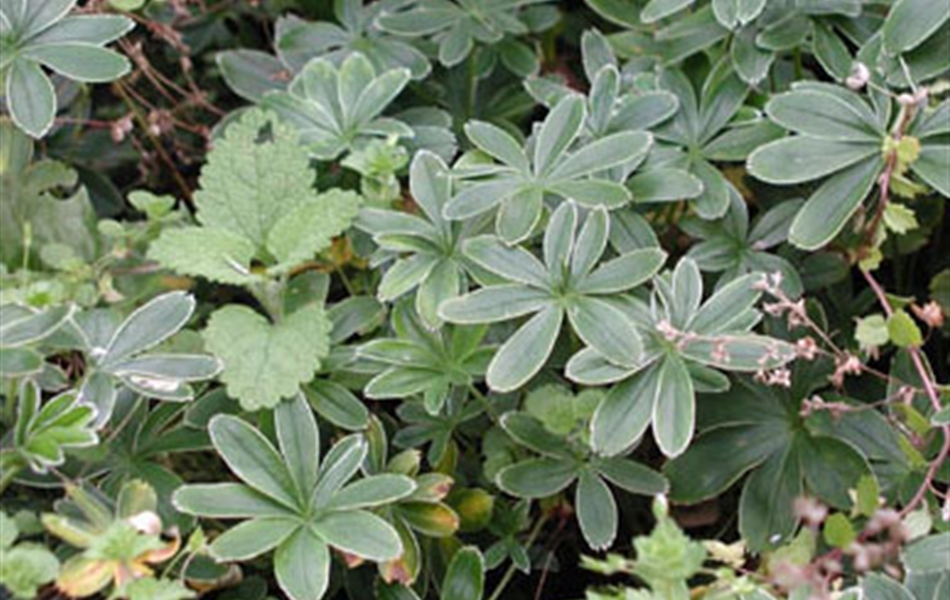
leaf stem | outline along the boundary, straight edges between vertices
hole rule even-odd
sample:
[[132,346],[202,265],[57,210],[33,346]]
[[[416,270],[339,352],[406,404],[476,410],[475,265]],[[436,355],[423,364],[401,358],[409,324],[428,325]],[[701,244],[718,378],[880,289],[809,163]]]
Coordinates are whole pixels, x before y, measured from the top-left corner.
[[[487,600],[499,600],[506,587],[510,583],[518,569],[516,565],[512,562],[496,586],[492,594]],[[543,512],[530,533],[528,538],[524,544],[529,548],[535,541],[549,517],[547,513]]]

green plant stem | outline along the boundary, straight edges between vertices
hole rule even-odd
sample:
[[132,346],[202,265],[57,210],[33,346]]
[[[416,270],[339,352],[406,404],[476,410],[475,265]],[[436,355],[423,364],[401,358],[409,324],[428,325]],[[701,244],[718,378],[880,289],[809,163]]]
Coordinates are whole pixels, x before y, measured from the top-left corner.
[[339,266],[335,269],[340,278],[342,283],[347,292],[351,296],[357,295],[354,287],[346,274],[343,266]]
[[494,411],[494,409],[486,396],[473,384],[469,384],[469,389],[472,394],[485,408],[490,418],[495,424],[500,426],[500,420]]
[[1,495],[13,481],[17,474],[20,472],[21,468],[11,461],[0,460],[0,493]]
[[[506,587],[510,583],[518,569],[516,565],[512,562],[498,583],[488,600],[499,600]],[[542,513],[529,535],[526,541],[526,546],[530,547],[534,542],[549,518],[547,513]]]
[[475,71],[475,52],[470,52],[467,63],[467,78],[468,90],[466,110],[466,120],[471,119],[474,115],[477,96],[477,79]]

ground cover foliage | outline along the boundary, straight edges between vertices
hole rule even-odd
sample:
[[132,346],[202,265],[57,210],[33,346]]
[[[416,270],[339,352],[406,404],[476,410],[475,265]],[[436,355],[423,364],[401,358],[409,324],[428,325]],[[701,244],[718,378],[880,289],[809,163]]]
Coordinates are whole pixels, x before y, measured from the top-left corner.
[[950,224],[950,6],[931,0],[26,0],[0,0],[0,494],[0,596],[16,598],[383,600],[933,600],[950,596],[950,324]]

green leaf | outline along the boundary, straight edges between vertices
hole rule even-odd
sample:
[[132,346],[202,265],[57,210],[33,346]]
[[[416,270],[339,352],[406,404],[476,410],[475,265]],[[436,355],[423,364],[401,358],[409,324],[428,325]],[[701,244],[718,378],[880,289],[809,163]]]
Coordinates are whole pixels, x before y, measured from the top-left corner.
[[[585,390],[575,396],[567,388],[551,384],[534,389],[525,397],[524,410],[542,423],[544,429],[556,435],[552,436],[545,436],[543,431],[530,436],[536,443],[538,436],[545,438],[544,443],[524,444],[543,454],[563,455],[563,444],[558,436],[567,436],[579,426],[587,422],[604,396],[602,391],[594,389]],[[503,427],[521,443],[525,443],[524,437],[514,433],[510,430],[517,423],[525,420],[534,422],[521,413],[509,413],[503,421]]]
[[508,165],[521,172],[529,172],[530,166],[527,157],[518,142],[509,134],[495,125],[480,121],[469,121],[465,126],[465,133],[474,144],[480,149],[504,164]]
[[330,545],[351,554],[375,561],[393,560],[399,557],[403,551],[402,543],[396,531],[383,519],[369,512],[357,510],[342,512],[332,512],[314,522],[312,526],[313,531]]
[[389,474],[381,474],[364,478],[341,489],[333,495],[326,509],[345,511],[364,508],[373,508],[380,505],[389,504],[408,496],[417,488],[416,483],[411,479],[403,475]]
[[701,218],[709,220],[721,218],[728,210],[732,185],[725,178],[722,172],[705,160],[695,160],[690,163],[690,173],[701,181],[703,188],[703,192],[694,199],[694,203],[697,212]]
[[775,59],[775,52],[764,49],[757,44],[755,31],[751,29],[745,29],[738,31],[730,48],[730,55],[737,74],[743,81],[751,85],[757,85],[766,78]]
[[587,276],[581,279],[577,285],[578,291],[587,294],[610,294],[631,289],[648,280],[659,271],[666,260],[667,253],[657,248],[645,248],[623,254],[613,259],[603,263]]
[[659,385],[659,366],[651,366],[613,387],[597,408],[592,418],[591,427],[591,446],[598,453],[607,456],[616,456],[628,449],[645,431],[651,420],[656,396]]
[[714,497],[723,492],[739,480],[745,473],[755,468],[789,440],[780,427],[754,424],[737,424],[712,429],[699,436],[684,454],[667,464],[663,472],[670,478],[672,489],[671,498],[677,501],[695,503]]
[[132,581],[125,586],[122,593],[130,600],[187,600],[196,597],[196,593],[177,580],[156,579],[151,577],[144,577]]
[[729,29],[734,29],[739,25],[745,25],[759,16],[767,4],[767,0],[714,0],[712,4],[714,13],[718,21],[725,27]]
[[312,411],[302,394],[298,393],[291,399],[280,402],[274,410],[275,429],[281,453],[296,486],[301,502],[305,502],[316,484],[319,456],[319,431]]
[[552,496],[568,487],[576,478],[578,474],[578,467],[571,460],[547,458],[526,460],[504,468],[497,474],[496,481],[499,487],[507,493],[521,498],[543,498]]
[[880,143],[872,143],[837,141],[806,136],[794,136],[775,141],[762,146],[750,155],[747,165],[749,172],[758,179],[773,184],[794,184],[821,178],[851,167],[852,172],[863,165],[876,164],[876,161],[864,161],[880,153]]
[[826,543],[833,547],[843,549],[849,547],[858,536],[850,520],[843,513],[835,513],[825,520],[823,531],[823,536]]
[[813,34],[812,46],[815,57],[828,74],[838,81],[844,80],[848,77],[854,60],[849,49],[829,20],[809,19],[813,26],[812,30]]
[[605,301],[594,297],[579,297],[569,308],[567,313],[573,329],[583,341],[613,363],[623,366],[635,366],[642,360],[643,348],[641,338],[634,325],[621,311]]
[[666,494],[669,490],[669,484],[663,476],[649,468],[631,460],[617,457],[599,458],[591,463],[600,475],[615,485],[632,494],[649,495]]
[[305,203],[298,206],[279,219],[269,231],[266,246],[279,262],[294,265],[311,258],[317,253],[327,248],[334,237],[346,230],[358,213],[362,198],[353,192],[338,190],[332,190],[314,197]]
[[4,549],[3,560],[0,564],[0,583],[16,598],[35,598],[39,596],[39,588],[55,580],[57,574],[60,570],[60,563],[55,554],[39,544],[24,543],[11,548]]
[[404,259],[397,260],[383,276],[377,291],[377,296],[380,301],[392,301],[407,293],[426,279],[439,262],[437,257],[423,254],[417,254]]
[[877,129],[877,124],[867,119],[861,111],[855,108],[855,104],[860,105],[863,101],[858,95],[849,93],[845,96],[815,90],[804,89],[777,95],[770,100],[766,108],[767,113],[772,120],[782,126],[798,133],[826,140],[880,143],[883,136]]
[[515,442],[540,454],[554,458],[570,458],[570,453],[564,448],[563,437],[571,432],[576,424],[573,408],[574,398],[567,390],[554,386],[544,386],[534,389],[526,401],[526,412],[512,411],[504,414],[501,419],[502,428]]
[[646,172],[634,174],[626,183],[635,203],[665,202],[676,201],[686,198],[697,198],[703,191],[703,184],[699,178],[684,170],[678,169],[652,169]]
[[485,569],[484,559],[478,549],[472,545],[460,549],[456,552],[451,561],[442,584],[440,600],[482,600],[484,587]]
[[570,272],[571,278],[582,278],[588,275],[602,256],[605,250],[609,237],[609,227],[610,223],[607,211],[601,208],[591,212],[578,235],[571,253],[570,266]]
[[239,518],[272,517],[290,514],[288,508],[250,487],[235,483],[219,483],[217,484],[194,484],[183,486],[176,491],[173,497],[173,504],[178,510],[194,515],[215,518]]
[[796,520],[792,508],[795,499],[802,495],[803,491],[801,468],[796,444],[790,442],[780,451],[772,454],[748,479],[742,491],[739,509],[739,530],[752,551],[756,551],[779,545],[787,541],[794,531]]
[[555,280],[561,280],[569,263],[576,239],[577,216],[577,209],[574,202],[563,202],[553,213],[545,229],[545,233],[542,245],[544,260],[547,269],[542,280],[546,279],[549,273],[553,275]]
[[56,332],[74,313],[74,307],[68,306],[53,307],[44,311],[34,312],[17,305],[2,305],[0,309],[0,347],[8,348],[22,346],[41,341]]
[[443,215],[446,219],[459,220],[471,218],[493,208],[517,193],[523,189],[518,187],[522,180],[511,177],[502,177],[492,179],[462,188],[452,197],[443,210]]
[[299,527],[296,532],[278,546],[274,559],[274,570],[278,584],[283,592],[293,600],[310,600],[322,598],[329,586],[331,561],[329,548],[309,527]]
[[248,307],[233,305],[219,309],[213,313],[203,334],[207,349],[223,360],[224,368],[221,378],[228,388],[229,395],[239,400],[246,410],[273,407],[283,398],[288,398],[297,393],[301,384],[310,380],[329,350],[329,323],[321,306],[311,304],[303,307],[274,325]]
[[[224,134],[216,143],[201,174],[200,183],[201,189],[194,195],[199,221],[206,227],[214,227],[240,234],[259,248],[264,247],[275,224],[285,215],[310,202],[316,201],[318,196],[312,186],[313,176],[306,151],[297,144],[297,133],[293,128],[258,110],[243,113],[242,118],[225,129]],[[269,141],[260,141],[260,131],[269,126]]]
[[320,468],[317,485],[312,496],[311,505],[321,507],[328,503],[334,494],[355,475],[366,456],[368,452],[368,445],[364,437],[359,434],[352,434],[343,438],[331,447]]
[[943,196],[950,197],[950,159],[950,145],[944,144],[924,144],[921,149],[920,156],[911,166],[911,170]]
[[487,384],[495,391],[506,392],[519,388],[540,371],[552,352],[564,317],[564,312],[560,307],[549,304],[525,323],[501,346],[489,365],[486,377]]
[[702,544],[691,540],[668,515],[666,504],[660,499],[655,499],[653,511],[657,519],[657,524],[649,536],[641,536],[634,539],[637,561],[633,573],[647,582],[653,589],[666,590],[663,595],[670,598],[689,597],[685,582],[699,572],[707,556],[707,552]]
[[446,301],[439,308],[439,316],[449,322],[465,324],[492,323],[509,320],[541,310],[552,301],[548,292],[522,285],[514,284],[485,287],[460,297]]
[[861,476],[857,483],[856,490],[855,509],[858,514],[868,517],[872,517],[878,509],[880,502],[880,487],[876,478],[873,475],[867,474]]
[[672,274],[672,306],[669,307],[672,324],[677,327],[683,327],[694,316],[702,301],[703,289],[702,277],[696,262],[686,256],[678,262]]
[[904,205],[893,202],[889,202],[885,208],[883,216],[884,222],[888,229],[900,235],[905,234],[919,226],[916,216],[913,210]]
[[950,533],[945,532],[928,536],[918,540],[905,547],[902,554],[902,561],[906,568],[915,573],[929,573],[946,571],[947,567],[945,559],[950,553]]
[[512,245],[520,242],[528,237],[540,221],[542,215],[543,201],[543,193],[540,188],[533,186],[527,186],[518,190],[510,197],[503,201],[496,215],[496,230],[500,238],[506,243]]
[[614,133],[584,146],[559,163],[550,176],[555,179],[574,179],[623,164],[638,164],[644,159],[652,145],[652,136],[648,133],[640,131]]
[[569,96],[560,101],[551,111],[542,123],[535,146],[534,161],[534,166],[536,173],[548,173],[564,154],[581,131],[586,114],[583,100],[576,96]]
[[149,349],[155,346],[180,330],[190,318],[195,308],[195,300],[191,295],[184,292],[171,292],[155,298],[132,313],[119,327],[113,335],[100,360],[101,365],[109,365]]
[[0,512],[0,548],[8,549],[15,541],[19,534],[19,531],[15,519],[9,516],[4,512]]
[[789,234],[789,240],[793,245],[806,250],[816,250],[831,241],[844,227],[846,223],[867,196],[875,184],[881,171],[882,163],[879,158],[860,162],[829,178],[807,201],[793,222]]
[[225,561],[240,561],[249,560],[275,548],[300,528],[299,524],[287,518],[254,518],[229,529],[214,539],[210,547],[211,551],[218,560]]
[[252,102],[260,102],[268,92],[282,89],[287,84],[281,80],[281,76],[284,71],[284,65],[275,57],[269,54],[255,50],[239,49],[220,52],[216,55],[216,62],[227,85],[240,97]]
[[879,600],[914,600],[914,596],[900,583],[882,574],[872,572],[867,574],[861,581],[861,587],[864,597]]
[[317,58],[306,63],[288,87],[288,91],[276,91],[266,94],[261,104],[295,126],[300,133],[300,139],[313,156],[325,160],[334,160],[343,153],[374,137],[413,137],[414,131],[403,122],[393,119],[376,119],[403,89],[410,79],[410,71],[402,68],[389,69],[379,74],[363,54],[353,53],[338,67],[324,58]]
[[940,427],[950,425],[950,407],[945,407],[932,415],[931,419],[931,423],[935,426]]
[[649,24],[671,15],[694,3],[695,0],[650,0],[640,13],[640,20],[644,23]]
[[467,257],[482,267],[512,282],[538,287],[543,289],[548,286],[548,272],[544,265],[537,258],[522,247],[505,245],[495,236],[486,235],[476,237],[466,241],[464,245],[464,252]]
[[303,387],[306,398],[317,413],[335,425],[349,431],[354,431],[366,428],[368,422],[369,412],[365,405],[348,389],[332,381],[320,379],[316,379]]
[[283,459],[272,445],[259,431],[240,419],[229,415],[217,415],[209,422],[209,434],[217,452],[235,474],[253,488],[285,506],[292,509],[297,507],[298,501],[293,478]]
[[882,28],[884,47],[890,54],[898,54],[914,49],[940,28],[950,15],[946,10],[937,3],[926,0],[898,0],[891,8]]
[[203,277],[216,282],[235,285],[248,285],[260,280],[260,276],[251,272],[251,264],[256,252],[254,244],[239,234],[222,229],[199,227],[185,227],[176,229],[165,229],[160,237],[151,244],[148,254],[149,258],[176,272],[186,275]]
[[37,64],[30,60],[14,60],[9,72],[5,74],[6,84],[5,95],[12,119],[17,126],[36,140],[45,136],[53,125],[56,112],[56,98],[52,83]]
[[111,81],[122,77],[131,70],[131,64],[126,57],[114,51],[90,45],[86,43],[58,43],[50,45],[30,45],[22,51],[21,56],[35,61],[70,79],[82,82],[98,83]]
[[617,535],[618,517],[617,507],[612,493],[609,488],[600,477],[589,469],[581,471],[575,497],[575,504],[582,533],[589,546],[593,549],[598,551],[608,549],[613,543]]
[[734,326],[737,318],[746,311],[752,308],[761,296],[761,292],[756,289],[754,284],[760,277],[756,274],[751,274],[735,279],[717,290],[713,295],[702,304],[689,321],[688,325],[690,330],[701,334],[708,335],[730,331]]
[[900,347],[920,346],[923,342],[923,337],[919,328],[911,317],[904,310],[898,310],[888,317],[887,322],[887,331],[891,342]]
[[[33,470],[42,473],[50,466],[58,466],[65,461],[65,449],[89,447],[97,444],[99,440],[95,427],[96,416],[95,409],[81,402],[75,390],[66,391],[40,405],[40,390],[34,382],[27,380],[21,384],[17,401],[17,421],[14,438],[14,445],[19,455],[27,461]],[[11,351],[5,350],[0,357]]]
[[692,437],[695,418],[695,401],[692,380],[684,362],[672,355],[665,358],[659,370],[655,402],[652,416],[654,436],[662,452],[669,457],[674,457],[684,452]]
[[871,349],[879,347],[887,343],[890,340],[887,323],[883,315],[879,314],[875,314],[867,317],[858,319],[855,328],[855,339],[863,349]]

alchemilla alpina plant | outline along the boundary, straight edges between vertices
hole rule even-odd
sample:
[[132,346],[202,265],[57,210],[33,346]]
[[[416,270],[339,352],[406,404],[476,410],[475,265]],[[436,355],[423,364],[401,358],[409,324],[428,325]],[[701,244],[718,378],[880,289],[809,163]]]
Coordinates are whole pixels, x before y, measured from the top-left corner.
[[152,0],[0,0],[0,597],[123,600],[932,600],[950,596],[950,254],[950,61],[950,5],[932,0],[283,0],[279,2]]

